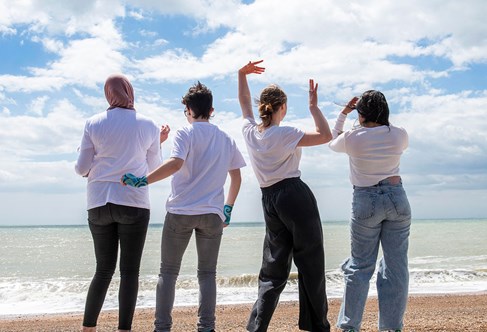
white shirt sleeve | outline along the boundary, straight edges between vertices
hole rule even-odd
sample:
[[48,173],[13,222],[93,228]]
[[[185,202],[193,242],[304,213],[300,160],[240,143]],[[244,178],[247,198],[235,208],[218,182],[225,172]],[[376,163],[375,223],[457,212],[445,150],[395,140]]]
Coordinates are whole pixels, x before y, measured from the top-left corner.
[[154,141],[147,152],[147,160],[149,172],[151,172],[160,166],[162,162],[162,159],[159,135],[157,135],[157,139],[154,140]]
[[347,117],[347,115],[340,112],[335,124],[334,128],[332,129],[332,133],[333,139],[334,139],[340,135],[342,133],[343,133],[344,124]]
[[333,151],[338,152],[346,152],[345,140],[345,136],[343,133],[344,124],[347,117],[347,115],[340,112],[340,113],[337,119],[334,127],[332,130],[332,134],[333,138],[331,142],[330,141],[329,146]]
[[81,150],[77,161],[75,165],[75,169],[76,173],[82,176],[86,177],[88,174],[91,168],[92,163],[94,156],[94,148],[86,148],[88,149]]
[[86,177],[91,169],[95,153],[94,145],[89,135],[88,130],[88,125],[86,124],[84,129],[84,133],[82,139],[80,147],[78,149],[80,154],[79,155],[77,161],[75,165],[75,169],[76,173],[82,176]]

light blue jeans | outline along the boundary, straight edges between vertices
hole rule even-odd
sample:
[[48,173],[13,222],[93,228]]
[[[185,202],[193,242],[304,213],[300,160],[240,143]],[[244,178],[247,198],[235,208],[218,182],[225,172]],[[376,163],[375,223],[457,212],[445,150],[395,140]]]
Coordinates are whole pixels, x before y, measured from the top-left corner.
[[159,278],[156,292],[155,331],[160,332],[170,331],[172,326],[172,318],[171,313],[174,305],[176,283],[179,273],[183,256],[194,230],[195,231],[198,260],[197,273],[200,293],[199,298],[198,323],[198,331],[209,331],[215,328],[216,288],[216,273],[217,261],[223,229],[222,219],[216,214],[192,215],[182,215],[167,213],[163,228],[161,247],[161,264]]
[[403,329],[403,318],[407,304],[409,279],[407,254],[411,220],[411,211],[409,203],[401,182],[391,185],[387,179],[372,187],[354,187],[351,224],[351,256],[343,263],[342,268],[344,272],[345,286],[344,295],[338,318],[337,327],[345,330],[349,329],[360,330],[364,308],[368,294],[370,280],[374,272],[380,243],[382,247],[383,256],[379,264],[376,283],[379,303],[379,330],[396,329]]

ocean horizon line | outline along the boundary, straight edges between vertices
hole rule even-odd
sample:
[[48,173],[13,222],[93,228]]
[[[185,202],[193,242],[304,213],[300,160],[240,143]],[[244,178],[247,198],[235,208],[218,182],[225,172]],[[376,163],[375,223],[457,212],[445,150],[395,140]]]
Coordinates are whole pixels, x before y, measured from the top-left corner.
[[[19,225],[13,224],[0,225],[0,228],[23,228],[21,227],[30,228],[65,228],[88,227],[88,223],[81,224],[23,224]],[[487,216],[485,217],[469,217],[441,218],[413,218],[411,222],[440,221],[445,221],[449,222],[454,221],[462,221],[483,220],[487,220]],[[265,222],[263,221],[236,221],[231,223],[231,226],[241,227],[244,226],[265,226]],[[331,219],[329,220],[322,220],[322,224],[329,223],[337,224],[338,223],[347,223],[351,220],[347,219]],[[162,227],[164,223],[160,222],[151,222],[148,227]]]

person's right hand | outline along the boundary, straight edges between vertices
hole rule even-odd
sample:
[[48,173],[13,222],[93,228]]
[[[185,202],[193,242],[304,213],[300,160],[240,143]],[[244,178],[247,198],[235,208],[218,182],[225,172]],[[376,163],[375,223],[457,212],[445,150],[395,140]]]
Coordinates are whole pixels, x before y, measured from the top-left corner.
[[260,60],[254,62],[250,61],[244,66],[239,70],[239,73],[246,75],[251,74],[261,74],[265,71],[265,67],[255,66],[263,62],[265,60]]
[[343,114],[347,114],[351,113],[355,108],[356,110],[356,104],[359,98],[360,97],[354,97],[352,98],[343,109],[342,112]]
[[167,140],[170,130],[170,129],[169,125],[162,125],[160,129],[160,144]]
[[122,185],[127,185],[138,188],[141,187],[147,186],[148,184],[146,176],[138,177],[130,173],[127,173],[122,176],[121,181]]

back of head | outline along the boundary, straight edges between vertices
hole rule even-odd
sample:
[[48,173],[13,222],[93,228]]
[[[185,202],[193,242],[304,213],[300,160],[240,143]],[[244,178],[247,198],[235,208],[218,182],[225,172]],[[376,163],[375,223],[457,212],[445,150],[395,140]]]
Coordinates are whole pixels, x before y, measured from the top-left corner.
[[387,102],[385,97],[380,91],[374,90],[369,90],[363,93],[356,105],[357,112],[364,118],[364,122],[374,122],[383,125],[389,126],[389,110]]
[[181,102],[187,107],[191,109],[193,113],[193,118],[209,119],[213,105],[212,107],[212,101],[213,99],[211,90],[199,81],[191,87],[189,89],[185,96],[184,95]]
[[272,117],[274,113],[278,111],[281,106],[287,103],[287,97],[284,91],[278,86],[273,83],[262,90],[258,103],[259,117],[261,118],[263,127],[269,127],[272,121]]
[[118,107],[130,109],[134,109],[134,91],[132,86],[128,79],[124,75],[120,74],[113,74],[108,77],[105,83],[104,90],[106,98],[110,106],[109,109],[114,109],[112,108]]

